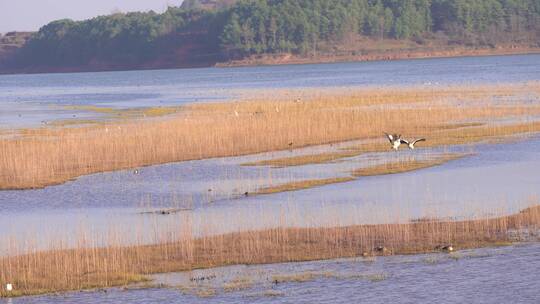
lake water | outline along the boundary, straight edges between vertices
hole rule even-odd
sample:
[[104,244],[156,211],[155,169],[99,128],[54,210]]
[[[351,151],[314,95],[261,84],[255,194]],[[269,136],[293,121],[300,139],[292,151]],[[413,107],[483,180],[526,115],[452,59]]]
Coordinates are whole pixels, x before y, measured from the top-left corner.
[[81,105],[90,105],[119,108],[170,106],[202,101],[225,100],[235,96],[244,91],[254,89],[299,88],[310,87],[353,87],[360,86],[477,84],[516,83],[539,80],[540,76],[540,54],[503,56],[450,58],[320,64],[251,67],[186,69],[64,74],[0,75],[0,128],[16,128],[40,125],[53,120],[96,118],[97,114],[65,109],[64,106]]

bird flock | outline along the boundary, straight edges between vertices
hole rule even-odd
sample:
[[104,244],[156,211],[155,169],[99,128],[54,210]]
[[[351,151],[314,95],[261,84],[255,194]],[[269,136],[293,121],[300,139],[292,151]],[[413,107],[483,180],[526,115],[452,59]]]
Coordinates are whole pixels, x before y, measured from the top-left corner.
[[409,149],[413,150],[415,149],[415,145],[416,143],[426,141],[426,139],[424,138],[417,139],[409,141],[402,138],[400,134],[389,134],[385,132],[384,133],[388,139],[393,149],[397,151],[401,145],[402,144],[406,144],[409,148]]

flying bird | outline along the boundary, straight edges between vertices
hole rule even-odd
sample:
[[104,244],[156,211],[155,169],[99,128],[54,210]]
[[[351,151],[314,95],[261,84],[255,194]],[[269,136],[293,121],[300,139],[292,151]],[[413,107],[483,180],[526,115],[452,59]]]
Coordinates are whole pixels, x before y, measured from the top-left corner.
[[384,133],[388,139],[391,144],[393,149],[397,151],[402,143],[406,143],[406,141],[402,140],[400,134],[392,134]]
[[409,149],[413,150],[415,149],[414,145],[418,142],[426,141],[426,139],[424,138],[419,138],[421,139],[417,139],[410,142],[402,139],[402,143],[404,143],[408,145]]

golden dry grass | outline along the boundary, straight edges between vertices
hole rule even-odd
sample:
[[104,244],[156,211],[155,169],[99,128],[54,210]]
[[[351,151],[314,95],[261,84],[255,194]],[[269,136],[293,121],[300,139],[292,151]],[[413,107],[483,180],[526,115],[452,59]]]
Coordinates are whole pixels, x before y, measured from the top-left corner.
[[299,190],[312,188],[330,184],[341,183],[354,180],[356,178],[350,177],[335,177],[337,178],[317,179],[307,180],[290,182],[288,183],[262,188],[257,190],[254,194],[268,194]]
[[[317,228],[278,228],[266,230],[241,232],[193,239],[188,236],[177,241],[155,245],[122,247],[114,246],[99,248],[94,246],[71,249],[60,249],[43,252],[33,252],[23,255],[0,258],[0,286],[10,283],[14,284],[16,290],[10,293],[0,288],[0,297],[34,294],[38,293],[114,286],[127,284],[134,281],[143,280],[145,274],[180,271],[236,264],[254,264],[302,261],[361,256],[366,252],[376,255],[380,253],[373,249],[379,245],[389,249],[382,254],[403,254],[434,251],[437,245],[451,244],[457,249],[474,247],[510,241],[509,232],[522,229],[533,231],[540,229],[540,205],[523,210],[517,214],[495,218],[461,221],[428,221],[403,224],[365,225],[343,227]],[[244,286],[250,282],[245,282],[236,287]]]
[[445,154],[447,155],[442,155],[429,159],[425,160],[407,159],[401,161],[384,163],[385,164],[378,165],[357,169],[352,172],[352,175],[356,177],[361,177],[379,175],[395,174],[413,171],[440,165],[453,160],[459,159],[468,155],[464,154]]
[[[426,134],[437,126],[468,120],[487,120],[505,117],[527,117],[540,114],[540,107],[520,102],[538,95],[538,83],[524,85],[504,86],[422,88],[394,88],[370,89],[324,93],[311,92],[299,103],[286,93],[274,94],[272,100],[263,96],[246,102],[240,102],[196,104],[185,108],[174,117],[145,121],[130,121],[74,128],[48,128],[20,130],[18,138],[0,138],[0,189],[20,189],[37,188],[64,182],[86,174],[171,162],[223,156],[232,156],[287,149],[292,142],[294,148],[357,139],[366,139],[380,137],[382,131],[399,131],[404,134]],[[493,98],[505,99],[513,105],[491,103]],[[536,130],[538,125],[531,123],[513,131],[528,129]],[[458,107],[451,103],[457,100],[467,105]],[[498,130],[496,126],[489,126],[491,132]]]

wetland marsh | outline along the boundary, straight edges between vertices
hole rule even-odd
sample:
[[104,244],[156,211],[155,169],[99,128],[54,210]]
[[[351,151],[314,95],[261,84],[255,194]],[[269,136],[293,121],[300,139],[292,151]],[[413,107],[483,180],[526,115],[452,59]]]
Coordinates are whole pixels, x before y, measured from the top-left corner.
[[[133,302],[178,297],[175,301],[215,301],[308,302],[314,294],[301,292],[323,286],[343,295],[337,302],[356,295],[352,290],[376,288],[364,296],[371,302],[384,302],[381,293],[394,287],[415,288],[407,277],[426,272],[426,279],[443,280],[438,271],[459,271],[467,266],[485,270],[487,263],[539,263],[532,253],[538,248],[540,164],[540,55],[521,55],[252,68],[100,73],[83,73],[76,76],[84,87],[65,75],[54,75],[47,79],[35,75],[0,76],[2,119],[0,134],[0,284],[15,282],[16,292],[0,291],[2,297],[119,286],[127,286],[127,290],[113,289],[107,294],[98,292],[15,298],[14,303],[108,300]],[[444,253],[389,257],[385,255],[433,252],[437,246],[452,244],[459,250],[518,241],[526,243],[502,248],[482,249],[453,253],[455,260]],[[382,132],[400,132],[408,139],[426,137],[413,151],[404,146],[393,152]],[[229,270],[212,269],[220,266],[322,260],[326,261],[246,266],[261,275],[226,278],[222,274],[245,266],[230,266]],[[523,290],[524,303],[532,299],[530,290],[515,279],[519,266],[508,280]],[[471,264],[462,255],[488,252],[485,261]],[[186,279],[208,275],[216,277],[202,287]],[[414,268],[392,266],[394,260],[416,260]],[[456,291],[468,295],[460,299],[476,299],[464,282]],[[355,265],[367,264],[372,255],[377,269],[357,270]],[[467,282],[473,278],[454,273],[449,276]],[[151,275],[158,272],[189,271],[174,275]],[[492,269],[492,277],[507,282]],[[343,268],[335,258],[346,258]],[[36,123],[46,116],[47,124]],[[385,254],[375,252],[381,246]]]

